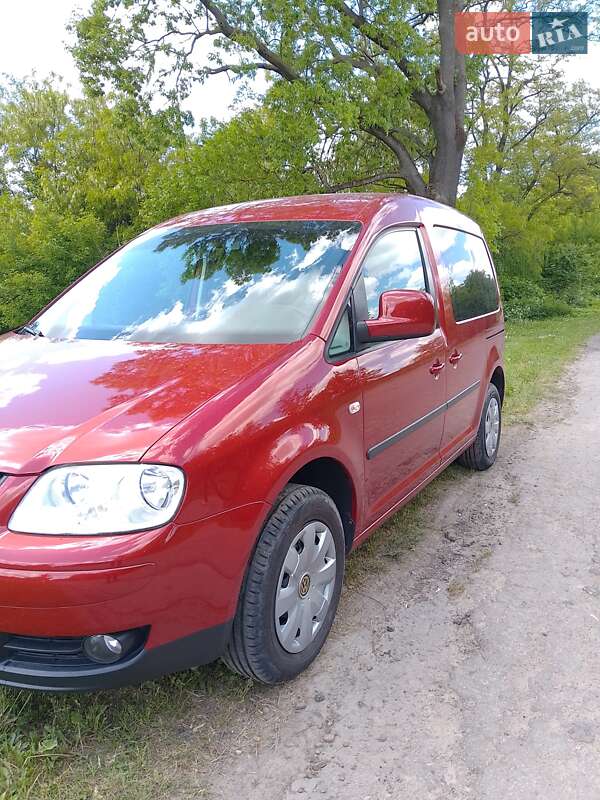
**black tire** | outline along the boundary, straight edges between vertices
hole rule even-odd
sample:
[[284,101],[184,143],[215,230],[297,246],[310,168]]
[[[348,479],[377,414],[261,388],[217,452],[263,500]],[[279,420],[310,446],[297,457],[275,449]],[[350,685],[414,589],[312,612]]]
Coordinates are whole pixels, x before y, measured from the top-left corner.
[[[495,463],[500,444],[502,419],[501,418],[501,401],[499,393],[495,385],[490,383],[487,393],[476,438],[469,448],[462,453],[458,460],[462,465],[470,469],[481,471],[487,470]],[[497,443],[493,453],[489,454],[487,451],[485,439],[485,422],[488,409],[493,399],[497,403],[499,418],[499,426]]]
[[[223,659],[228,667],[243,676],[268,685],[280,683],[294,678],[309,666],[321,650],[333,623],[342,587],[345,559],[345,541],[342,523],[336,506],[327,494],[314,487],[290,484],[277,502],[260,536],[243,584],[228,646]],[[307,524],[314,521],[323,522],[330,529],[335,547],[336,561],[336,574],[329,607],[313,641],[302,652],[292,653],[284,649],[279,641],[275,627],[275,604],[283,562],[294,539]]]

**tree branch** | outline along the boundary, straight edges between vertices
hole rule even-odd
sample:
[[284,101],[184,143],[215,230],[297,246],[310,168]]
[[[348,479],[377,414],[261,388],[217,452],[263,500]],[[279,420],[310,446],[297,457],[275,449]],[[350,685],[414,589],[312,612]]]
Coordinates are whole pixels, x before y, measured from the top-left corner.
[[[398,52],[402,49],[397,41],[388,34],[381,30],[376,30],[373,25],[361,13],[357,13],[342,0],[333,0],[332,5],[343,15],[350,20],[354,28],[358,30],[371,41],[387,53],[406,78],[410,80],[415,80],[416,76],[410,62],[405,58],[392,55],[391,50]],[[411,96],[422,109],[428,113],[431,108],[431,95],[425,89],[414,89]]]
[[412,157],[404,145],[392,135],[379,126],[373,125],[364,128],[365,132],[369,133],[388,147],[395,155],[399,163],[402,176],[411,192],[423,196],[427,196],[427,188],[424,181],[419,172]]
[[[544,204],[555,197],[562,195],[571,195],[571,192],[567,188],[562,185],[562,175],[557,175],[557,188],[551,192],[544,196],[543,196],[536,201],[527,216],[527,221],[531,221]],[[571,174],[568,174],[567,179],[571,177]]]
[[382,172],[369,177],[359,178],[345,182],[328,186],[329,191],[334,192],[339,192],[348,189],[371,185],[388,180],[405,180],[404,176],[397,172]]
[[262,70],[279,72],[273,65],[266,62],[253,62],[255,63],[235,64],[225,64],[218,67],[212,68],[207,67],[202,69],[202,74],[207,76],[220,74],[230,72],[241,74],[247,70]]
[[250,36],[253,43],[253,47],[260,56],[271,65],[273,70],[278,73],[285,79],[291,82],[302,79],[299,73],[283,60],[279,54],[269,48],[264,41],[263,41],[254,34],[249,34],[245,31],[231,24],[219,6],[211,0],[200,0],[200,3],[208,10],[215,20],[221,32],[230,40],[236,42],[240,39]]

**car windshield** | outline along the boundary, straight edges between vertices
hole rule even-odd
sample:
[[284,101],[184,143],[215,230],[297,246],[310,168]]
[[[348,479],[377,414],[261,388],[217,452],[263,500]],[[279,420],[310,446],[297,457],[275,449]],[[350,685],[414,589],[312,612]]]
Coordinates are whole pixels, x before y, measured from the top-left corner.
[[303,336],[350,252],[360,229],[359,223],[334,221],[291,221],[227,224],[191,227],[178,226],[148,232],[114,254],[69,290],[39,317],[34,324],[37,333],[48,337],[66,339],[126,339],[138,342],[245,343],[296,341]]

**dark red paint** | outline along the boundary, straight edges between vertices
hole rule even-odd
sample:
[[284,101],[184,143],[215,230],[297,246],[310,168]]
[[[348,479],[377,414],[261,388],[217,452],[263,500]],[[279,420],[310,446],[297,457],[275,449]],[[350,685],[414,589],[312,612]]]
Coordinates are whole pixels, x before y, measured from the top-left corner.
[[[336,459],[349,477],[353,487],[354,547],[447,465],[475,437],[485,392],[494,370],[502,367],[503,311],[455,324],[444,276],[437,266],[427,230],[437,223],[482,235],[476,224],[453,210],[420,198],[376,194],[304,197],[245,204],[194,213],[179,219],[180,224],[297,219],[356,220],[364,224],[355,247],[305,338],[289,345],[138,345],[122,341],[56,341],[12,334],[0,338],[0,472],[9,476],[0,486],[0,631],[43,636],[78,636],[150,625],[149,649],[232,618],[242,580],[254,544],[279,492],[299,469],[318,457]],[[7,526],[12,511],[39,473],[54,465],[110,460],[155,462],[182,466],[188,479],[184,501],[174,521],[162,529],[133,534],[84,537],[41,536],[12,533]],[[406,317],[423,325],[418,338],[385,342],[333,362],[326,357],[326,343],[336,324],[365,253],[381,230],[394,225],[416,225],[431,269],[439,324],[432,332],[433,305],[429,297],[416,299]],[[365,457],[370,448],[439,406],[477,380],[479,388],[373,459]],[[383,311],[391,318],[407,309],[395,291]],[[361,411],[350,415],[348,405],[359,402]]]

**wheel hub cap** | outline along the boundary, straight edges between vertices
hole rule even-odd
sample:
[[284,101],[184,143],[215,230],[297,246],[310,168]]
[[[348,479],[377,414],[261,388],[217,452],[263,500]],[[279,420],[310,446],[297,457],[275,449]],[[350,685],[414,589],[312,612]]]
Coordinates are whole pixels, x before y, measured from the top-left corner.
[[330,530],[325,523],[315,521],[309,523],[296,535],[287,552],[280,574],[275,599],[275,628],[280,645],[289,653],[299,653],[308,647],[320,630],[332,600],[336,576],[336,559],[335,544]]
[[485,420],[485,445],[487,454],[490,458],[495,454],[498,444],[500,429],[500,413],[498,401],[495,397],[492,397],[487,408]]

